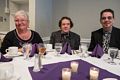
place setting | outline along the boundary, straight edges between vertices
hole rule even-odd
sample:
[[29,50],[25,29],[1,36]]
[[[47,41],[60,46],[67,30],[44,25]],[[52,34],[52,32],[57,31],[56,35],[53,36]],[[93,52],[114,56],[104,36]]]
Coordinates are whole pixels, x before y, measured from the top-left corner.
[[18,52],[18,47],[14,46],[12,46],[5,50],[6,52],[7,53],[3,56],[10,58],[18,57],[23,55],[23,53],[22,52]]
[[110,47],[108,50],[108,54],[105,54],[103,58],[105,62],[106,62],[111,65],[120,65],[120,59],[119,54],[120,54],[118,49],[114,47]]

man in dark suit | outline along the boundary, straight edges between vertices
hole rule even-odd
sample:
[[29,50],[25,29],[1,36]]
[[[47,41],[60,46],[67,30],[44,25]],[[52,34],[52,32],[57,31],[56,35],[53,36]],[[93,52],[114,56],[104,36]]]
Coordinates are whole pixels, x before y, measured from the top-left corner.
[[75,50],[79,49],[80,43],[80,36],[79,35],[75,33],[70,31],[70,30],[73,26],[73,23],[69,17],[62,17],[60,21],[59,20],[59,24],[60,30],[56,31],[51,34],[50,40],[50,44],[54,45],[53,46],[54,49],[55,43],[62,43],[63,45],[67,42],[69,42],[72,49]]
[[100,29],[93,32],[92,31],[91,37],[91,41],[88,51],[93,51],[93,50],[98,43],[102,48],[103,46],[103,49],[104,53],[108,53],[109,46],[110,47],[115,47],[119,49],[120,49],[120,29],[117,28],[113,26],[114,20],[114,11],[110,9],[106,9],[102,11],[101,10],[100,17],[100,21],[103,27],[103,28]]

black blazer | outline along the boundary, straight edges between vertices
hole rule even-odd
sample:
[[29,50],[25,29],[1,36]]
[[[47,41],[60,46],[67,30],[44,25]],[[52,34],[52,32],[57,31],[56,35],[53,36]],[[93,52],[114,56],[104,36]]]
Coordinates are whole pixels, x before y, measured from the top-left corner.
[[[70,44],[71,48],[75,50],[79,49],[80,43],[80,36],[79,35],[75,33],[70,31],[69,34],[69,36],[67,36],[67,40],[65,41],[68,41]],[[64,43],[65,40],[62,40],[62,34],[60,29],[59,31],[53,32],[51,35],[50,40],[50,44],[54,45],[53,46],[54,49],[55,42],[56,43]]]
[[[88,51],[93,51],[93,50],[98,43],[102,48],[103,46],[103,28],[100,29],[96,31],[92,32],[91,37],[91,41]],[[111,47],[115,47],[119,49],[120,49],[120,29],[119,29],[115,27],[112,28],[112,29],[110,41],[109,46]]]

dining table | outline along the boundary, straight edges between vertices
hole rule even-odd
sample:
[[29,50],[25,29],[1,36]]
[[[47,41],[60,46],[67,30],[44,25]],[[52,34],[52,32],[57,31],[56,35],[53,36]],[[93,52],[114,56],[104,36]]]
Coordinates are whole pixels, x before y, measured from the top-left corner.
[[117,65],[112,65],[106,62],[107,58],[108,60],[108,56],[109,55],[105,54],[100,58],[88,56],[84,57],[80,55],[83,53],[78,53],[70,55],[66,53],[65,54],[57,55],[56,56],[56,51],[54,50],[49,51],[45,52],[47,53],[44,58],[41,58],[41,64],[43,65],[43,69],[42,67],[39,72],[33,72],[34,65],[35,61],[35,57],[34,56],[27,60],[23,57],[25,56],[18,56],[14,57],[12,61],[10,62],[5,62],[8,63],[12,63],[14,66],[14,76],[17,77],[16,80],[62,80],[61,78],[61,74],[62,68],[66,68],[66,67],[70,68],[70,62],[73,61],[78,61],[79,63],[78,73],[74,74],[71,75],[75,75],[70,79],[73,80],[89,80],[89,71],[90,67],[96,67],[100,69],[100,73],[99,77],[100,76],[99,80],[101,80],[105,78],[115,78],[119,80],[120,80],[120,59],[114,59],[114,60],[116,64]]

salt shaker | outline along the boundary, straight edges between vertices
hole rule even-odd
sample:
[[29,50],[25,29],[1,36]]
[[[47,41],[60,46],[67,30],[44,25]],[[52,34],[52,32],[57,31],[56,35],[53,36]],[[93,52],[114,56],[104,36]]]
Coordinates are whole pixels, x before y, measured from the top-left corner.
[[40,55],[39,54],[35,54],[34,66],[33,71],[36,72],[40,71],[41,67],[42,69],[41,62]]

